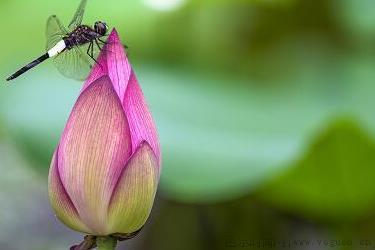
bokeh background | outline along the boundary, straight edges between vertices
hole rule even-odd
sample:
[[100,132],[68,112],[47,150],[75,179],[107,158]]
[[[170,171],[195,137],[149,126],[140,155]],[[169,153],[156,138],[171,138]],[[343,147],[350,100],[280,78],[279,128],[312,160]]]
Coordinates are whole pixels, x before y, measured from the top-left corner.
[[[120,244],[118,249],[133,250],[300,249],[375,249],[375,1],[369,0],[146,0],[133,1],[112,0],[89,0],[84,22],[90,24],[100,19],[117,28],[123,40],[129,47],[129,55],[157,124],[163,151],[163,170],[156,202],[151,217],[141,234],[133,240]],[[0,44],[0,210],[0,250],[63,250],[80,241],[82,236],[66,228],[55,219],[48,202],[47,189],[47,174],[51,156],[82,84],[62,77],[49,61],[8,85],[4,78],[45,51],[45,23],[49,15],[56,14],[67,25],[78,4],[78,0],[61,1],[39,0],[0,0],[1,35]]]

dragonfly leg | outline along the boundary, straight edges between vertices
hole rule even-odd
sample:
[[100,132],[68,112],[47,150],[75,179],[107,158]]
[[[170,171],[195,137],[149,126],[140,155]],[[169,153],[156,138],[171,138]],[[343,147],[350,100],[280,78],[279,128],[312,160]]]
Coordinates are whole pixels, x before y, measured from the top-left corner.
[[[97,39],[102,43],[108,45],[106,44],[111,44],[106,41],[104,41],[99,38]],[[128,49],[128,46],[124,44],[123,43],[123,47],[126,49]]]
[[97,40],[104,44],[110,44],[108,42],[104,41],[99,38],[97,38]]
[[[90,43],[91,47],[91,54],[90,56],[96,63],[97,64],[102,68],[103,71],[104,69],[104,68],[94,57],[94,43],[93,41]],[[101,49],[100,46],[99,49]],[[97,45],[97,42],[96,43]]]
[[94,55],[94,45],[92,40],[91,45],[91,57],[95,56]]
[[103,67],[102,66],[93,56],[89,55],[92,60],[96,62],[95,63],[102,67],[103,70]]
[[122,46],[126,49],[130,48],[125,44],[122,44]]
[[99,49],[102,50],[103,49],[100,45],[97,38],[96,40],[95,38],[95,42]]
[[[103,51],[108,52],[108,51],[111,52],[110,49],[109,51],[107,46],[105,47],[103,46],[106,45],[110,44],[109,43],[101,40],[100,38],[97,38],[95,41],[100,50],[103,50],[105,48],[105,50]],[[103,47],[100,46],[100,43],[102,43]]]
[[96,59],[94,58],[93,53],[93,43],[92,41],[89,45],[88,49],[87,50],[87,55],[94,61],[98,64],[100,65]]
[[93,44],[92,42],[91,42],[88,47],[86,52],[89,56],[89,53]]
[[101,51],[108,52],[113,52],[107,49],[109,48],[107,47],[102,46],[104,47],[101,47],[99,42],[101,42],[105,45],[105,44],[109,44],[110,43],[105,43],[99,39],[95,39],[95,42],[98,47]]
[[87,53],[90,57],[92,59],[98,64],[99,64],[95,58],[94,57],[94,50],[93,52],[94,45],[92,41],[89,45],[88,50],[87,48]]
[[[104,41],[99,38],[98,39],[99,41],[105,44],[109,44],[109,43]],[[129,48],[126,44],[122,44],[125,49],[128,49]],[[102,37],[107,37],[110,35],[108,34],[107,34]]]

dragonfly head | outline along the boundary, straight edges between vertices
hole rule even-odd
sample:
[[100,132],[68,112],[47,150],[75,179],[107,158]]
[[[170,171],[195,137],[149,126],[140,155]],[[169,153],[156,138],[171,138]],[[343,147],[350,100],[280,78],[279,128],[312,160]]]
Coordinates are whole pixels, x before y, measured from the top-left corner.
[[95,32],[96,32],[101,35],[103,36],[106,35],[107,31],[108,31],[108,27],[105,22],[97,21],[94,26]]

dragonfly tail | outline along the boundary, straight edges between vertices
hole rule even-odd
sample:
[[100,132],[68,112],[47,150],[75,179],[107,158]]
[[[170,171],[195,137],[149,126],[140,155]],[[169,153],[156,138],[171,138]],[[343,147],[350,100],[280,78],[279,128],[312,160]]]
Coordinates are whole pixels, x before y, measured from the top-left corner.
[[16,72],[6,79],[8,81],[12,80],[16,78],[29,70],[33,68],[44,61],[49,58],[48,52],[32,62],[28,64]]

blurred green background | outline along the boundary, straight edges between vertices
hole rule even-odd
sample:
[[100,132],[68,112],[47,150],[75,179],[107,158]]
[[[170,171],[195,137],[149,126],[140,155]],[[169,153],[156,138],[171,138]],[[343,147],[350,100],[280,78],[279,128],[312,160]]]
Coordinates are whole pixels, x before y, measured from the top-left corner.
[[[191,250],[230,249],[375,249],[375,1],[369,0],[167,0],[111,1],[89,0],[84,22],[90,24],[102,19],[118,30],[124,43],[129,46],[129,56],[157,124],[163,151],[163,170],[158,195],[151,218],[140,235],[134,240],[120,244],[119,249]],[[66,249],[82,237],[64,227],[53,216],[47,199],[47,174],[52,153],[82,84],[65,78],[48,62],[7,85],[5,79],[19,67],[45,52],[45,24],[49,15],[56,14],[67,25],[78,4],[79,0],[59,1],[35,0],[31,1],[2,0],[0,4],[1,36],[0,47],[0,140],[0,250],[28,250]]]

